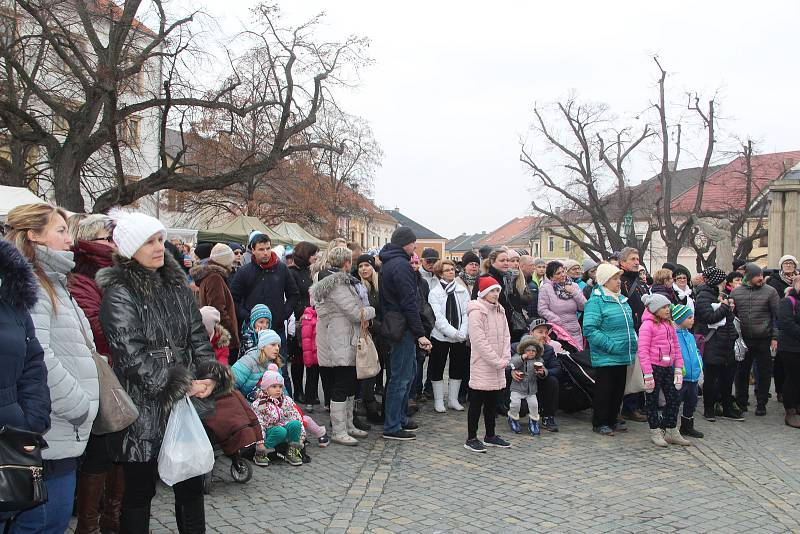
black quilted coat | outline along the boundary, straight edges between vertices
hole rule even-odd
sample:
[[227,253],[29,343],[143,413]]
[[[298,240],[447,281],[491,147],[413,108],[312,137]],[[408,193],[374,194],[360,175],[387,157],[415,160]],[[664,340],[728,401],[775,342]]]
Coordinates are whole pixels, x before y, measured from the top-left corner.
[[145,269],[136,261],[115,256],[113,266],[99,271],[95,280],[104,291],[100,314],[101,324],[111,350],[115,373],[139,410],[140,416],[130,427],[111,436],[111,453],[114,461],[145,462],[157,459],[171,406],[190,390],[192,378],[214,378],[218,389],[229,388],[229,373],[226,367],[217,362],[195,300],[186,283],[185,274],[172,256],[167,254],[164,265],[155,272]]

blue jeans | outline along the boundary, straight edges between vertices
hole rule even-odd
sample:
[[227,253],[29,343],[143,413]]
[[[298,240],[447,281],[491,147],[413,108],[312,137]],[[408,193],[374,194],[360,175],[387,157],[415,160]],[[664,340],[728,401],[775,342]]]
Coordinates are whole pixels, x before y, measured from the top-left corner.
[[76,482],[76,473],[74,470],[67,473],[54,477],[45,480],[48,494],[47,502],[21,513],[13,523],[10,532],[14,534],[62,534],[67,530],[72,514]]
[[688,418],[692,418],[698,402],[698,382],[694,381],[684,381],[681,389],[679,393],[679,398],[683,403],[682,416]]
[[406,331],[400,341],[391,344],[390,363],[391,377],[385,389],[386,399],[384,405],[385,420],[384,427],[384,432],[395,432],[400,430],[403,424],[407,423],[407,408],[410,392],[414,379],[416,363],[416,350],[414,337],[410,331]]

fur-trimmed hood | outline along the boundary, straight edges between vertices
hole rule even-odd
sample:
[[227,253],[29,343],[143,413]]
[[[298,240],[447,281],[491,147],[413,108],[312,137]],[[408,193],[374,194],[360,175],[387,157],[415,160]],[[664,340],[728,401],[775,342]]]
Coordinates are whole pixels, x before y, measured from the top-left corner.
[[14,245],[0,238],[0,299],[8,302],[13,306],[19,308],[31,308],[37,302],[37,281],[29,263]]
[[229,331],[218,322],[215,326],[215,331],[216,347],[229,347],[231,339],[231,335]]
[[211,262],[208,263],[196,265],[189,270],[189,274],[195,283],[199,284],[201,280],[213,273],[219,274],[221,276],[226,279],[231,275],[229,270],[221,266]]
[[340,271],[338,272],[333,272],[313,285],[309,291],[314,301],[317,302],[324,300],[337,285],[345,285],[354,286],[357,281],[355,278],[348,273]]
[[102,269],[96,274],[96,281],[101,289],[105,290],[113,286],[122,286],[144,295],[152,294],[160,285],[171,286],[187,286],[187,279],[185,273],[175,259],[169,254],[164,254],[164,265],[154,272],[145,268],[135,260],[122,257],[117,253],[113,257],[113,266]]

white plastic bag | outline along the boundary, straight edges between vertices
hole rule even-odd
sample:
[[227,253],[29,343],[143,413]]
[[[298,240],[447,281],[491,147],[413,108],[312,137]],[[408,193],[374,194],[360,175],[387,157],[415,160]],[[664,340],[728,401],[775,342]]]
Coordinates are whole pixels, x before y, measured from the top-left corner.
[[194,407],[188,396],[173,406],[169,417],[158,460],[158,470],[160,477],[167,485],[171,486],[179,482],[208,473],[213,469],[214,461],[213,449]]

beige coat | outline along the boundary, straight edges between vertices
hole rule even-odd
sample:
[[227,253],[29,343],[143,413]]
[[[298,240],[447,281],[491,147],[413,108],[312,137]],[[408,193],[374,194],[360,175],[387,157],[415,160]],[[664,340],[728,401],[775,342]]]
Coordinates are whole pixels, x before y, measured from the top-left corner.
[[375,311],[373,307],[364,305],[355,286],[357,282],[348,273],[338,272],[326,277],[313,285],[309,291],[317,312],[316,340],[319,365],[325,367],[355,366],[356,349],[360,333],[361,313],[363,309],[365,321],[375,318]]

